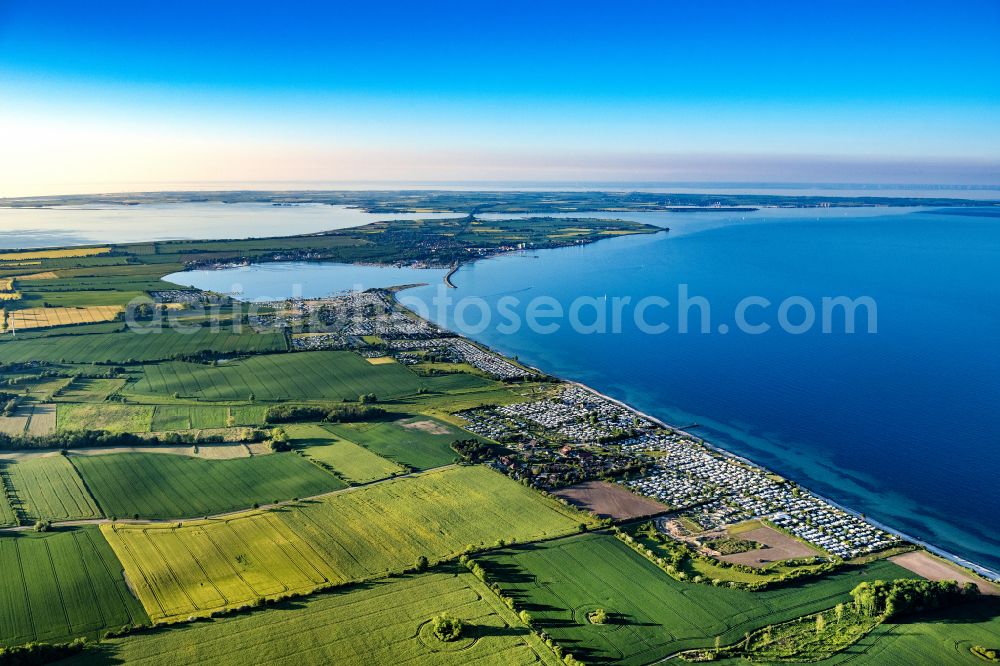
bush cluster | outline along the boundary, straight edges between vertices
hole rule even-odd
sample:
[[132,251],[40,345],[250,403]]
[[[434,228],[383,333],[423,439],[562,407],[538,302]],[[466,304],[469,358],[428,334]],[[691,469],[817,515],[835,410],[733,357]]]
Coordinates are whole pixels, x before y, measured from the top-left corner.
[[269,407],[265,413],[265,422],[271,424],[290,423],[310,421],[342,422],[340,423],[374,420],[383,416],[387,413],[383,408],[364,405],[327,404],[325,405],[277,405]]

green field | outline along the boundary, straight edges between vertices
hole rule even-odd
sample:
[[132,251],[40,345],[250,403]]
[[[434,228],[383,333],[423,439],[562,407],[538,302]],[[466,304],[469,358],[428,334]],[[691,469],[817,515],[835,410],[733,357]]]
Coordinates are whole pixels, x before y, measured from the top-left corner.
[[102,525],[102,529],[124,566],[132,586],[153,620],[172,620],[247,604],[261,598],[308,592],[322,586],[373,579],[411,568],[421,555],[433,560],[456,556],[469,545],[491,545],[498,539],[525,541],[568,534],[586,517],[483,467],[457,467],[374,484],[279,510],[252,512],[225,519],[164,525]]
[[119,378],[115,379],[97,378],[73,378],[58,394],[56,399],[62,402],[104,402],[108,396],[120,390],[124,385],[126,380]]
[[[477,578],[449,567],[432,573],[376,582],[344,593],[324,594],[293,605],[281,605],[249,615],[215,620],[112,641],[100,650],[68,662],[74,664],[122,663],[159,664],[186,664],[209,663],[224,666],[242,666],[253,663],[295,666],[335,664],[431,664],[445,666],[474,663],[483,666],[515,666],[539,663],[555,665],[560,663]],[[444,611],[465,621],[469,637],[449,645],[428,637],[425,627],[428,620]]]
[[381,456],[414,469],[423,470],[450,464],[458,457],[450,445],[455,439],[476,438],[472,434],[433,418],[424,415],[389,421],[336,424],[327,424],[323,426],[340,437],[355,442]]
[[252,394],[259,400],[308,399],[356,400],[362,394],[373,393],[380,397],[390,397],[414,393],[422,386],[419,378],[400,364],[372,365],[353,352],[302,352],[256,356],[216,366],[183,362],[171,362],[145,366],[142,376],[130,390],[141,394],[178,395],[205,400],[245,400]]
[[152,424],[154,408],[150,406],[107,403],[59,403],[57,410],[57,430],[74,430],[83,429],[138,433],[149,432]]
[[128,624],[148,623],[148,618],[139,603],[130,593],[121,574],[121,566],[97,528],[77,528],[41,534],[23,533],[16,536],[0,536],[0,627],[0,645],[14,645],[32,641],[62,642],[77,636],[96,638],[107,629],[117,629]]
[[404,468],[350,441],[336,438],[321,426],[312,424],[286,426],[286,430],[294,446],[309,458],[331,467],[348,480],[354,483],[366,483],[382,479],[402,473]]
[[18,501],[14,507],[27,521],[46,520],[87,519],[100,517],[101,513],[74,467],[64,455],[29,458],[13,463],[5,463],[2,471],[7,486],[13,489]]
[[263,406],[244,406],[242,407],[229,407],[229,413],[233,418],[236,426],[250,426],[261,425],[265,423],[265,415],[268,407]]
[[256,333],[252,331],[237,334],[228,329],[216,331],[199,328],[188,334],[165,328],[148,334],[129,332],[100,334],[51,336],[45,338],[9,340],[0,343],[0,362],[10,363],[32,361],[85,363],[96,362],[153,361],[170,359],[180,355],[190,355],[205,351],[224,353],[258,353],[287,350],[287,343],[282,333]]
[[288,453],[224,460],[214,460],[159,453],[124,453],[92,456],[72,456],[73,464],[107,516],[154,518],[166,519],[203,516],[249,508],[255,503],[264,504],[279,500],[313,496],[345,487],[339,479],[297,455]]
[[6,494],[6,482],[3,475],[0,473],[0,490],[3,494],[0,497],[0,526],[12,526],[18,524],[17,516]]
[[888,622],[881,625],[857,643],[831,658],[816,663],[825,666],[848,664],[859,666],[910,666],[922,664],[941,666],[981,665],[990,663],[970,653],[970,648],[977,645],[993,649],[1000,649],[1000,603],[995,598],[964,607],[956,608],[898,623]]
[[[861,569],[848,570],[801,585],[756,592],[677,582],[610,534],[594,534],[516,548],[478,559],[507,593],[516,598],[554,639],[587,663],[645,664],[684,649],[712,646],[717,635],[725,645],[740,639],[746,632],[836,606],[861,580],[913,577],[911,573],[886,561],[878,561]],[[604,625],[592,625],[585,616],[595,608],[605,608],[617,621]]]
[[229,414],[228,408],[220,406],[157,405],[154,410],[151,426],[151,431],[158,432],[178,430],[225,428]]

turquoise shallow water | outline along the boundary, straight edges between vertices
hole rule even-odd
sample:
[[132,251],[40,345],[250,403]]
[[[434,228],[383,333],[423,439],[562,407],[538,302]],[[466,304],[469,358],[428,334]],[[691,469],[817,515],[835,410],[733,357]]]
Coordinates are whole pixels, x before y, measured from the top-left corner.
[[[765,210],[750,214],[654,214],[641,218],[673,229],[653,236],[616,238],[588,246],[508,255],[465,266],[453,276],[458,289],[444,290],[438,278],[403,297],[437,321],[554,374],[581,381],[678,425],[700,424],[696,432],[726,448],[749,457],[829,497],[918,538],[1000,571],[1000,500],[996,480],[1000,462],[1000,357],[996,352],[1000,328],[1000,219],[994,211],[957,215],[945,210]],[[634,308],[624,307],[620,332],[575,332],[564,317],[554,333],[510,326],[511,314],[525,320],[529,304],[538,296],[567,310],[578,296],[591,297],[578,319],[593,324],[595,310],[617,298],[665,297],[672,306],[647,309],[651,323],[670,323],[671,330],[653,335],[634,325]],[[871,297],[877,305],[877,333],[844,334],[842,318],[833,320],[833,333],[823,333],[819,322],[807,332],[793,335],[780,329],[777,306],[791,296],[814,305],[819,320],[823,296]],[[182,282],[224,290],[227,282],[243,282],[246,298],[288,292],[300,274],[294,265],[276,271],[254,266],[262,293],[254,293],[245,273],[214,272],[208,284],[185,277]],[[700,310],[691,310],[691,332],[680,334],[677,307],[680,284],[710,304],[710,332],[699,332]],[[766,334],[740,333],[733,311],[746,296],[766,297],[773,306],[748,310],[747,320],[773,326]],[[309,271],[309,296],[348,279],[350,269],[336,267],[328,278]],[[382,284],[412,282],[412,276],[379,274]],[[434,300],[442,295],[466,305],[438,308]],[[482,302],[491,310],[490,322],[480,321]],[[798,324],[802,312],[793,308],[788,318]],[[867,318],[858,316],[858,330],[866,331]]]

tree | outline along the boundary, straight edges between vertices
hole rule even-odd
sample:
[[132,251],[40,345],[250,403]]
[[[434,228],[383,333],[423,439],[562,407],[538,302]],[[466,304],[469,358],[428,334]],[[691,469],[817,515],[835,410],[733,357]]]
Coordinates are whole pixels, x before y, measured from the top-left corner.
[[838,625],[842,621],[844,612],[844,603],[838,603],[835,608],[835,611]]
[[433,633],[438,639],[444,642],[451,642],[460,638],[464,628],[463,622],[459,619],[444,613],[434,617],[431,621],[431,625]]
[[608,623],[608,614],[605,609],[599,608],[587,614],[587,616],[589,621],[593,624],[602,625]]
[[415,565],[415,570],[418,572],[422,572],[427,570],[429,566],[429,562],[426,556],[421,555],[417,559]]
[[523,610],[519,614],[519,618],[521,619],[522,623],[529,627],[534,627],[534,619],[527,611]]
[[822,634],[825,628],[825,621],[824,617],[822,613],[817,613],[815,621],[817,635]]

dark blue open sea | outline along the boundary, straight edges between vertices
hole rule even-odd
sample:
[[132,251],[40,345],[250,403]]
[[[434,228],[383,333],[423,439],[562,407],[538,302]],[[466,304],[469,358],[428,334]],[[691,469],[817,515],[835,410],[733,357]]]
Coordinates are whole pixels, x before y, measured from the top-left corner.
[[[245,298],[324,295],[345,288],[428,282],[428,286],[405,291],[402,297],[436,321],[556,375],[581,381],[678,426],[699,425],[692,432],[771,468],[836,501],[909,535],[1000,572],[1000,209],[951,210],[854,208],[850,209],[766,209],[751,213],[652,213],[623,215],[672,229],[650,236],[617,237],[587,246],[506,255],[463,266],[452,278],[458,289],[445,289],[440,271],[299,263],[183,273],[174,280],[224,292],[237,283]],[[560,305],[566,311],[581,296],[590,298],[578,311],[580,322],[594,324],[597,309],[606,311],[608,333],[575,331],[567,317],[538,321],[559,326],[552,332],[534,330],[525,323],[528,306],[542,296],[541,313]],[[831,333],[822,332],[822,297],[869,297],[875,302],[877,333],[868,333],[867,310],[859,309],[854,334],[845,333],[843,315],[831,318]],[[710,331],[701,333],[701,309],[689,309],[689,333],[679,333],[679,286],[709,303]],[[807,332],[791,334],[780,327],[779,305],[790,297],[800,299],[787,313],[790,324],[802,323],[805,302],[815,310],[816,322]],[[736,306],[747,297],[767,298],[771,307],[750,306],[746,322],[772,326],[765,334],[747,334],[736,325]],[[671,325],[666,333],[645,332],[635,325],[635,306],[645,298],[658,296],[672,303],[647,307],[646,323]],[[620,332],[613,332],[613,300],[631,298],[622,309]],[[439,308],[433,299],[444,295],[454,303]],[[490,321],[480,320],[482,307],[490,308]],[[510,326],[511,314],[523,320],[520,327]]]
[[[472,337],[552,373],[583,382],[677,425],[700,424],[694,432],[790,477],[817,492],[909,534],[997,571],[1000,565],[1000,211],[772,210],[738,215],[719,213],[661,214],[654,219],[674,230],[647,237],[619,237],[588,246],[503,256],[465,266],[456,273],[451,298],[479,296],[495,307],[507,295],[508,311],[523,317],[533,296],[549,296],[567,308],[578,295],[590,296],[600,303],[627,296],[634,302],[656,294],[676,304],[680,283],[711,304],[711,332],[677,332],[678,315],[669,308],[650,307],[647,321],[673,324],[662,334],[641,333],[625,308],[620,333],[574,332],[566,319],[556,332],[535,332],[525,325],[511,332],[495,310],[484,327],[479,306],[467,306],[462,313]],[[821,299],[825,296],[871,297],[877,303],[877,333],[868,334],[866,317],[858,317],[859,332],[845,335],[842,318],[828,335],[821,330]],[[778,305],[792,295],[814,302],[818,321],[810,331],[794,335],[779,329]],[[768,298],[773,306],[747,310],[750,323],[772,323],[770,332],[755,335],[739,332],[734,324],[735,305],[747,295]],[[440,289],[437,283],[405,293],[420,299],[439,322],[455,328],[455,309],[440,311],[431,302]],[[581,307],[579,320],[594,322],[595,306]],[[802,306],[795,306],[787,317],[794,323],[802,322]],[[693,323],[700,325],[700,310],[691,310]],[[727,334],[718,333],[719,323],[731,327]]]

